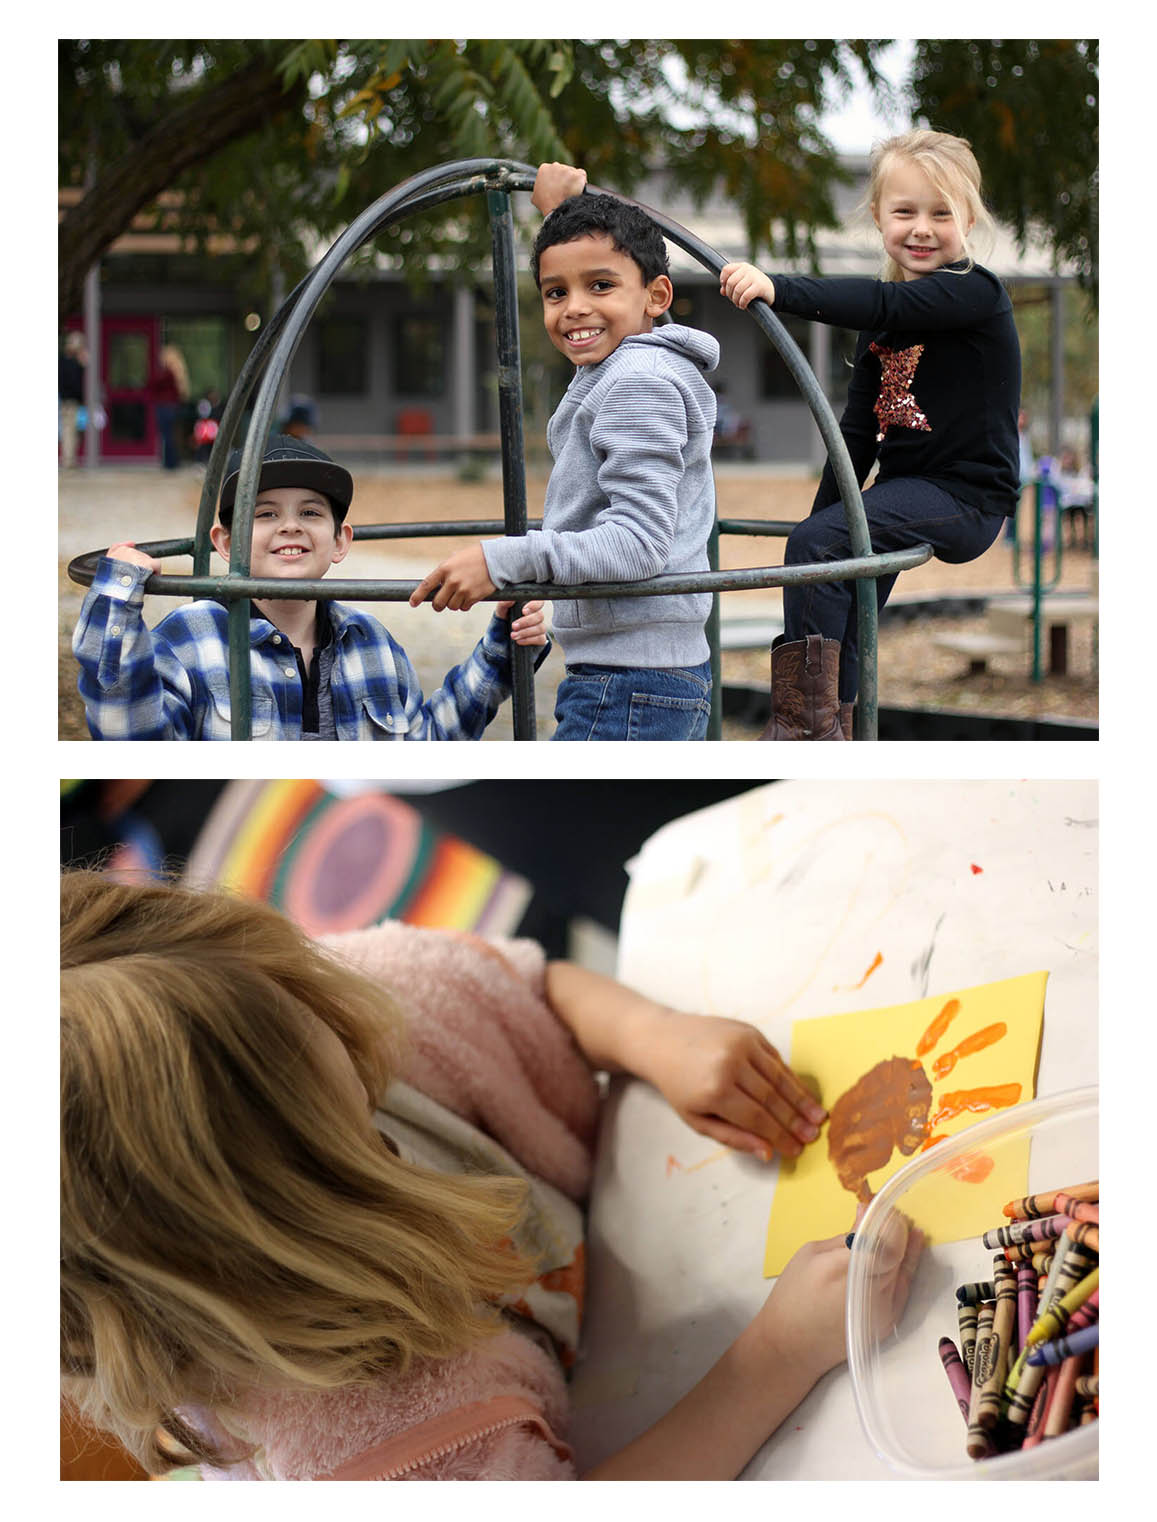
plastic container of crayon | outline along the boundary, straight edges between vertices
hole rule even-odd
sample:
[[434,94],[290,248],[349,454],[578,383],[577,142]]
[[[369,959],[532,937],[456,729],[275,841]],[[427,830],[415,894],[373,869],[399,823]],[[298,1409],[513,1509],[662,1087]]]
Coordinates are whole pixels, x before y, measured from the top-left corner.
[[[1098,1472],[1098,1422],[1081,1426],[1029,1448],[974,1461],[965,1454],[966,1427],[936,1349],[941,1336],[958,1340],[956,1286],[990,1278],[993,1253],[982,1246],[979,1231],[955,1240],[934,1240],[920,1254],[903,1314],[893,1330],[886,1329],[887,1313],[871,1290],[888,1250],[897,1212],[926,1232],[940,1228],[968,1180],[988,1158],[1019,1170],[1026,1194],[1067,1187],[1099,1176],[1099,1090],[1091,1087],[1033,1101],[978,1122],[912,1159],[881,1187],[856,1231],[849,1269],[847,1297],[848,1359],[859,1416],[869,1443],[898,1477],[920,1480],[986,1480],[1095,1479]],[[998,1204],[993,1227],[1003,1224]]]

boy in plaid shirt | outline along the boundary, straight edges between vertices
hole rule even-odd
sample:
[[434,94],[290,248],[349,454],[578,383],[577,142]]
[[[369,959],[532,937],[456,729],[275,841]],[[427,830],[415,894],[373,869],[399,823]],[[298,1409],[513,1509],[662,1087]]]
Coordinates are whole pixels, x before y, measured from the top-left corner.
[[[455,667],[427,701],[404,649],[375,618],[335,601],[270,599],[252,602],[250,637],[253,739],[394,740],[478,739],[511,688],[510,642],[546,646],[542,602],[529,602],[520,618],[509,624],[510,602],[499,603],[488,628],[468,659]],[[95,739],[230,739],[227,608],[223,602],[202,599],[177,608],[150,631],[142,618],[143,585],[161,563],[129,544],[115,544],[102,559],[83,605],[73,642],[89,729]],[[353,490],[351,474],[305,440],[272,435],[264,455],[253,521],[251,575],[316,580],[346,557],[353,528],[345,521]],[[227,558],[241,453],[231,455],[212,540],[219,553]]]

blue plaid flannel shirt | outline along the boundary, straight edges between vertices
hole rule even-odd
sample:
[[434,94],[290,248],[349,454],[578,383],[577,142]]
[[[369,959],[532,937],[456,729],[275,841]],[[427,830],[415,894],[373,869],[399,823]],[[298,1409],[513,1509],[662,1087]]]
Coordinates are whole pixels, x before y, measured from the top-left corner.
[[[178,607],[150,631],[143,620],[143,585],[151,573],[147,568],[103,557],[85,600],[72,643],[81,671],[78,684],[91,734],[97,740],[230,740],[227,610],[221,603],[205,600]],[[329,602],[335,650],[330,686],[336,730],[339,740],[478,740],[512,686],[508,622],[495,616],[470,656],[449,672],[440,688],[427,701],[405,651],[376,619],[344,604]],[[250,623],[253,740],[292,740],[301,738],[302,687],[296,655],[288,640],[267,620],[255,614]]]

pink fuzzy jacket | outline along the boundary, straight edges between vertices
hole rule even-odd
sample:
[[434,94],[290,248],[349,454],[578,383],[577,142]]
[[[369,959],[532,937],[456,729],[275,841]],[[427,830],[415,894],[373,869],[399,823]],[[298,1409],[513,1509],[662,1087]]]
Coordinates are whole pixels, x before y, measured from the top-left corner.
[[[476,937],[391,924],[328,939],[326,944],[384,984],[407,1013],[412,1048],[399,1077],[491,1135],[530,1170],[578,1202],[589,1187],[598,1100],[588,1064],[544,1000],[544,957],[530,941],[486,942]],[[209,1412],[186,1413],[228,1453],[231,1436],[259,1449],[253,1456],[223,1469],[201,1468],[204,1479],[444,1479],[551,1480],[577,1477],[566,1442],[567,1393],[557,1361],[527,1336],[508,1330],[451,1360],[422,1361],[402,1377],[374,1386],[327,1392],[252,1392],[225,1414],[228,1430]]]

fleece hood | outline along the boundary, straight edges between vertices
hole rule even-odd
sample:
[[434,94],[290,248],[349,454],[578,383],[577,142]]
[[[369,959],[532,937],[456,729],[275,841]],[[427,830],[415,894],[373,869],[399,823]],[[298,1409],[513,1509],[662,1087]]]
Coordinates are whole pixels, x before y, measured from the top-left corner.
[[690,359],[706,374],[717,368],[720,355],[719,344],[713,336],[703,331],[675,323],[659,324],[649,333],[631,335],[621,341],[620,349],[638,346],[660,347],[680,354]]

